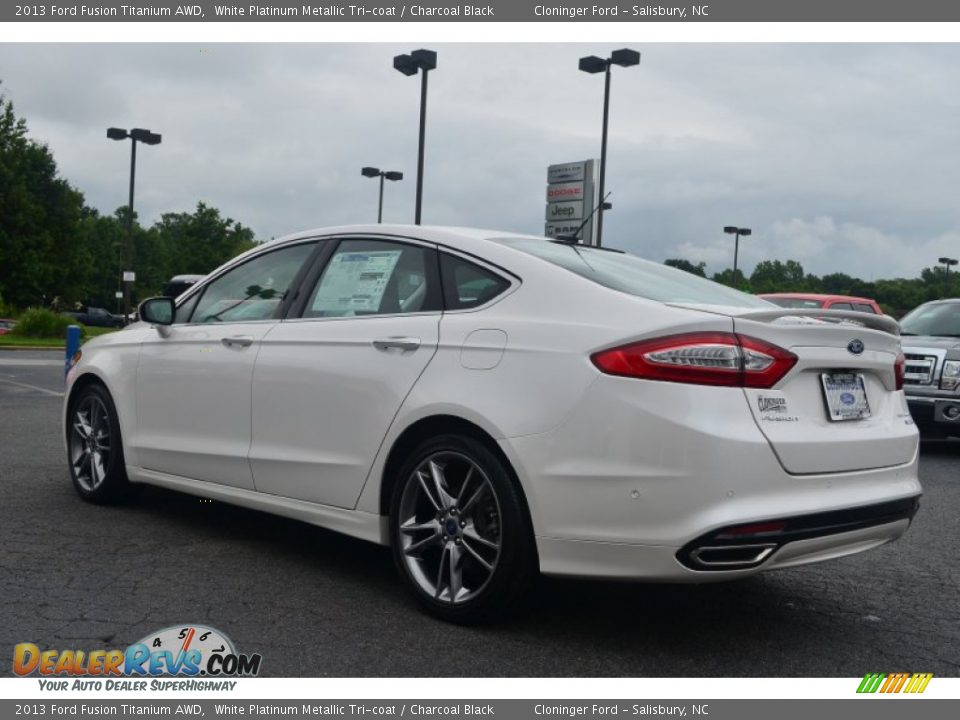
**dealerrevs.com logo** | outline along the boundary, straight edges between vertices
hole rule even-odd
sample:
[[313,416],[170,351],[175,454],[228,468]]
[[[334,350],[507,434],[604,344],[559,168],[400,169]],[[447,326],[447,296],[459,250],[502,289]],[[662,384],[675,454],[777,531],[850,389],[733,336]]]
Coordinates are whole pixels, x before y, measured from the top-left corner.
[[223,677],[254,676],[258,674],[262,658],[261,654],[248,654],[238,653],[232,641],[224,634],[213,628],[196,624],[169,627],[147,636],[126,648],[101,650],[59,649],[41,650],[35,643],[20,643],[14,647],[13,670],[16,675],[22,677],[36,674],[47,677],[89,677],[93,678],[174,676],[179,677]]

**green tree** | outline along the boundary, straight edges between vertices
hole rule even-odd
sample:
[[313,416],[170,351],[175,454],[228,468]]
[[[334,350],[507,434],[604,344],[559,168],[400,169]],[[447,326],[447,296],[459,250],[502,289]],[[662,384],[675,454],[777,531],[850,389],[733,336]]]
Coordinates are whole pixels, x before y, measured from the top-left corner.
[[13,305],[22,307],[54,303],[55,298],[67,303],[82,294],[82,280],[74,270],[80,250],[77,241],[77,232],[83,209],[83,196],[60,177],[52,154],[46,146],[29,138],[25,120],[16,116],[12,102],[0,95],[0,296]]
[[706,277],[706,270],[705,272],[706,262],[700,262],[695,264],[685,259],[677,258],[671,258],[664,261],[665,265],[680,269],[701,277]]
[[750,278],[750,286],[755,293],[787,292],[798,292],[806,290],[807,280],[802,265],[794,260],[788,260],[784,262],[777,260],[764,260],[757,264]]
[[742,290],[746,292],[751,292],[750,283],[739,268],[735,272],[731,267],[713,275],[712,280],[731,287]]
[[253,232],[232,219],[222,217],[219,211],[200,202],[194,213],[166,213],[152,229],[156,233],[155,241],[166,249],[168,260],[167,273],[171,275],[189,273],[206,274],[236,255],[255,246]]
[[823,292],[829,294],[850,294],[850,291],[856,279],[844,273],[832,273],[823,276],[820,282]]
[[[81,255],[75,270],[83,279],[83,295],[78,299],[82,304],[114,309],[118,307],[114,292],[120,289],[120,274],[123,269],[123,256],[126,240],[126,227],[125,223],[126,207],[117,211],[113,216],[99,214],[95,209],[86,208],[79,226],[78,239],[81,249]],[[135,238],[144,231],[136,224],[133,229]]]

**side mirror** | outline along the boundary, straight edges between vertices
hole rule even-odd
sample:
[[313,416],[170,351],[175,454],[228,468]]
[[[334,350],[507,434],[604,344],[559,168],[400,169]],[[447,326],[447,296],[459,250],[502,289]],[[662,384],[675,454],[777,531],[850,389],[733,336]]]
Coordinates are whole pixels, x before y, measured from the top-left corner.
[[153,325],[162,326],[168,326],[173,324],[175,313],[175,308],[174,299],[167,297],[154,297],[146,300],[141,303],[138,310],[139,317],[142,321]]

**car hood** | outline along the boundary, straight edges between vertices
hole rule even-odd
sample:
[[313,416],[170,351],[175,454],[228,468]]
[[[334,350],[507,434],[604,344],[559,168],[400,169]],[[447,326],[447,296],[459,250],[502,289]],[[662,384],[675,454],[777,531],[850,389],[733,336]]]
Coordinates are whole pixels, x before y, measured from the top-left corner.
[[947,350],[960,350],[960,338],[936,336],[908,336],[902,336],[902,343],[905,348],[931,348]]

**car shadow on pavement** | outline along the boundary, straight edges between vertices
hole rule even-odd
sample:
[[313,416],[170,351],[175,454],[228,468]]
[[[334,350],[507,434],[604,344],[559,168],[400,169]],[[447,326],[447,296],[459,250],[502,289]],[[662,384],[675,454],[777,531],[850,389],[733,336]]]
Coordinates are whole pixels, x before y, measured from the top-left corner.
[[[496,650],[496,664],[470,671],[452,664],[442,668],[407,664],[394,673],[369,662],[353,672],[340,665],[345,674],[510,675],[616,675],[620,673],[658,675],[763,675],[763,664],[728,662],[744,650],[774,657],[800,633],[812,633],[829,644],[830,635],[860,624],[856,583],[835,569],[827,579],[817,567],[775,572],[731,582],[683,585],[542,578],[529,605],[512,617],[486,627],[456,627],[422,614],[399,580],[388,549],[296,521],[147,486],[128,509],[155,523],[188,526],[193,543],[216,555],[228,547],[230,561],[217,570],[224,576],[206,578],[210,586],[230,585],[229,573],[245,573],[246,602],[262,613],[286,610],[296,615],[302,632],[325,633],[333,622],[353,626],[358,634],[405,632],[403,642],[410,651],[412,634],[425,646],[458,638]],[[554,663],[553,652],[582,658],[565,669]],[[276,595],[277,584],[291,587],[281,602]],[[769,674],[792,674],[788,664]],[[715,657],[716,667],[701,664],[704,657]],[[809,664],[792,672],[810,675]],[[519,644],[525,649],[520,653],[509,650]],[[308,599],[323,597],[320,607]],[[389,644],[380,651],[390,656]]]

